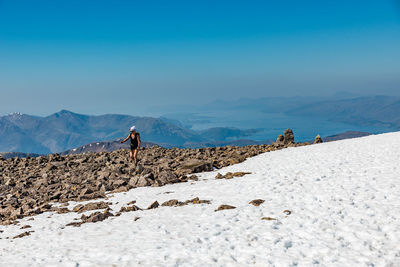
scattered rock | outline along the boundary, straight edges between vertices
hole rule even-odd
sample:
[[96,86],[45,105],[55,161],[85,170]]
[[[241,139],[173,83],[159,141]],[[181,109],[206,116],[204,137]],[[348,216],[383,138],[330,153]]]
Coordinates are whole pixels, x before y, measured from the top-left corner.
[[179,182],[178,176],[173,172],[171,171],[163,171],[159,173],[157,181],[160,186],[163,185],[172,183],[176,183]]
[[133,206],[123,207],[122,206],[120,210],[119,213],[125,212],[129,212],[141,210],[140,208],[135,205],[131,205]]
[[241,177],[247,174],[251,174],[251,172],[237,172],[231,173],[233,172],[228,172],[224,175],[222,175],[219,173],[217,174],[216,179],[231,179],[235,177]]
[[24,229],[31,228],[31,226],[29,225],[25,225],[23,226],[19,229]]
[[182,206],[190,204],[209,204],[212,202],[209,200],[201,200],[197,197],[195,198],[181,202],[176,199],[172,199],[164,202],[163,204],[162,202],[162,206]]
[[136,221],[140,219],[140,217],[136,217],[135,216],[134,221]]
[[189,180],[198,181],[199,179],[197,175],[190,175],[188,178]]
[[174,206],[178,205],[179,201],[176,199],[173,199],[166,201],[161,204],[161,206]]
[[31,232],[35,232],[33,231],[28,231],[26,232],[25,232],[16,236],[13,237],[13,239],[21,238],[27,236],[29,236]]
[[82,223],[93,223],[105,220],[106,219],[109,217],[114,216],[114,215],[107,210],[103,212],[95,212],[89,215],[90,216],[82,215],[82,218],[81,216]]
[[158,201],[156,201],[152,203],[147,209],[154,209],[159,207],[159,205]]
[[186,160],[182,167],[182,169],[188,170],[190,174],[191,173],[195,173],[207,171],[211,171],[213,170],[213,166],[211,162],[204,161],[196,159],[188,159],[190,160]]
[[291,215],[292,212],[289,210],[284,210],[283,213],[285,213],[287,215]]
[[183,205],[192,204],[209,204],[212,202],[209,200],[201,200],[197,197],[195,198],[194,198],[190,200],[185,201],[183,204]]
[[249,202],[249,204],[251,204],[255,206],[259,206],[265,202],[265,200],[260,199],[256,199]]
[[84,223],[82,222],[72,222],[67,224],[66,225],[66,226],[70,226],[79,227]]
[[71,212],[68,208],[62,207],[64,208],[57,208],[56,212],[58,213],[56,214],[63,214]]
[[269,221],[274,220],[278,220],[276,218],[268,217],[264,217],[260,219],[263,220],[267,220]]
[[217,209],[217,210],[214,211],[219,211],[229,209],[236,209],[236,207],[234,206],[228,205],[222,204],[224,205],[220,205]]
[[100,202],[95,202],[89,203],[84,205],[80,204],[74,207],[73,210],[74,212],[81,213],[87,211],[100,209],[104,209],[109,208],[109,204],[102,201]]

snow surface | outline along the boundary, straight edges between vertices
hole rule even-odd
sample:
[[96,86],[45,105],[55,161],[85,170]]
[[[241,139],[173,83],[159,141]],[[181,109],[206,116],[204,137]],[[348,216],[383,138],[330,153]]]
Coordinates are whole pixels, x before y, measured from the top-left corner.
[[[62,214],[46,213],[35,217],[34,221],[22,220],[19,226],[0,226],[0,262],[0,266],[236,266],[396,266],[400,266],[400,132],[288,149],[262,154],[233,166],[200,175],[200,181],[156,187],[138,188],[125,193],[114,194],[108,201],[112,201],[113,212],[135,199],[139,207],[145,208],[156,200],[161,203],[170,199],[187,200],[195,197],[211,200],[211,204],[190,205],[181,207],[161,207],[157,209],[124,213],[119,217],[113,217],[101,222],[84,224],[80,227],[64,226],[81,216],[75,213]],[[216,172],[225,173],[229,171],[248,171],[253,173],[242,177],[229,180],[215,180]],[[221,203],[238,207],[232,210],[214,211]],[[258,207],[248,204],[252,199],[263,198],[265,203]],[[31,236],[15,239],[11,238],[27,230],[34,230]],[[260,219],[265,216],[276,218],[275,222]],[[27,223],[33,228],[23,230],[19,228]],[[284,210],[292,211],[291,215],[285,215]],[[77,203],[70,203],[70,209]]]

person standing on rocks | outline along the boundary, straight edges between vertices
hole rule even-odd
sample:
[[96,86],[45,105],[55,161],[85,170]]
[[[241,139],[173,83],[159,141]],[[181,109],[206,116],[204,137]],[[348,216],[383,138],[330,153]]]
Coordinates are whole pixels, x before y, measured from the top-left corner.
[[140,138],[140,134],[137,132],[136,131],[136,127],[134,126],[133,125],[130,129],[130,134],[125,139],[120,142],[121,144],[125,142],[130,139],[131,143],[130,148],[131,148],[130,155],[136,166],[137,162],[137,157],[138,151],[140,147],[141,142]]

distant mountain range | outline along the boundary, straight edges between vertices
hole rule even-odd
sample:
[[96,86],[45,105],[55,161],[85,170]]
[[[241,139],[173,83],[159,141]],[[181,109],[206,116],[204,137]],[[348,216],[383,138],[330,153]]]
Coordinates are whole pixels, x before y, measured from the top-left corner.
[[[111,149],[118,147],[112,142],[116,140],[127,136],[131,125],[136,125],[144,142],[156,144],[165,147],[199,147],[233,145],[247,145],[265,143],[270,143],[275,134],[282,131],[284,126],[291,127],[304,116],[306,125],[297,123],[297,128],[303,130],[303,136],[301,140],[309,140],[304,138],[304,127],[310,127],[319,131],[321,127],[312,125],[314,118],[320,118],[321,125],[333,123],[347,124],[337,132],[352,130],[365,131],[375,133],[400,130],[400,97],[382,96],[359,97],[343,99],[339,97],[355,97],[346,93],[332,97],[308,97],[300,96],[251,99],[242,99],[235,101],[216,101],[204,106],[188,109],[175,116],[167,116],[158,118],[111,114],[95,116],[79,114],[65,110],[43,117],[34,116],[16,113],[0,117],[0,151],[7,152],[17,152],[43,154],[54,153],[61,153],[90,144],[101,143]],[[325,136],[334,133],[331,128],[327,130]],[[305,134],[310,138],[319,132]],[[273,117],[275,121],[268,120],[275,113],[280,115]],[[216,126],[234,125],[239,128]],[[256,129],[238,129],[261,127]]]
[[319,101],[300,106],[286,111],[286,114],[291,115],[310,117],[323,117],[328,120],[362,126],[377,126],[383,129],[400,130],[400,97],[384,96],[371,96],[369,97],[361,97],[348,99],[336,100]]
[[137,117],[126,115],[117,115],[111,114],[96,116],[83,115],[71,112],[72,111],[63,110],[46,117],[39,117],[16,113],[9,115],[0,117],[0,151],[11,152],[37,153],[39,154],[58,153],[90,143],[123,138],[127,136],[131,125],[136,125],[141,135],[143,141],[155,143],[166,147],[175,146],[184,147],[186,143],[199,143],[207,141],[211,142],[218,141],[229,141],[247,136],[258,130],[242,130],[234,128],[225,127],[213,128],[201,131],[195,131],[183,127],[174,121],[168,121],[168,119],[147,117]]

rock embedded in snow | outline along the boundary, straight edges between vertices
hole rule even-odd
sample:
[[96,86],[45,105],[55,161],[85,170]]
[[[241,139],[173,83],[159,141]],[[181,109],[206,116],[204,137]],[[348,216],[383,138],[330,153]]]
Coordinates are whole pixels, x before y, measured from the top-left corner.
[[289,210],[284,210],[283,213],[285,213],[287,215],[291,215],[292,212]]
[[81,216],[82,223],[93,223],[102,221],[108,218],[108,217],[115,216],[107,210],[103,212],[95,212],[89,215],[90,216],[82,215],[82,218]]
[[236,207],[234,206],[223,204],[224,205],[220,205],[215,211],[218,211],[230,209],[236,209]]
[[154,209],[159,207],[159,205],[158,201],[154,201],[147,209]]
[[268,217],[262,217],[261,220],[268,220],[266,221],[278,220],[276,218]]
[[87,211],[100,209],[104,209],[109,208],[109,204],[103,201],[99,202],[92,202],[84,205],[80,204],[74,207],[73,210],[74,212],[81,213]]
[[249,204],[251,204],[255,206],[259,206],[265,202],[265,200],[260,199],[256,199],[249,202]]
[[218,179],[231,179],[235,177],[243,177],[244,175],[251,174],[251,172],[228,172],[224,175],[222,175],[219,173],[217,174],[215,178]]
[[61,208],[57,208],[56,210],[57,214],[63,214],[71,212],[71,210],[67,209],[69,208],[63,207]]
[[166,201],[161,204],[161,206],[174,206],[178,205],[179,201],[176,199],[173,199]]
[[202,200],[197,197],[183,202],[176,200],[178,199],[173,199],[163,202],[161,206],[182,206],[190,204],[209,204],[212,202],[209,200]]
[[187,177],[189,180],[198,181],[198,176],[193,174],[194,175],[189,175],[191,176]]
[[131,205],[133,206],[123,207],[122,206],[119,212],[121,213],[124,212],[129,212],[143,210],[135,205]]
[[27,231],[23,233],[13,237],[13,239],[21,238],[27,236],[28,236],[33,232],[35,231]]

